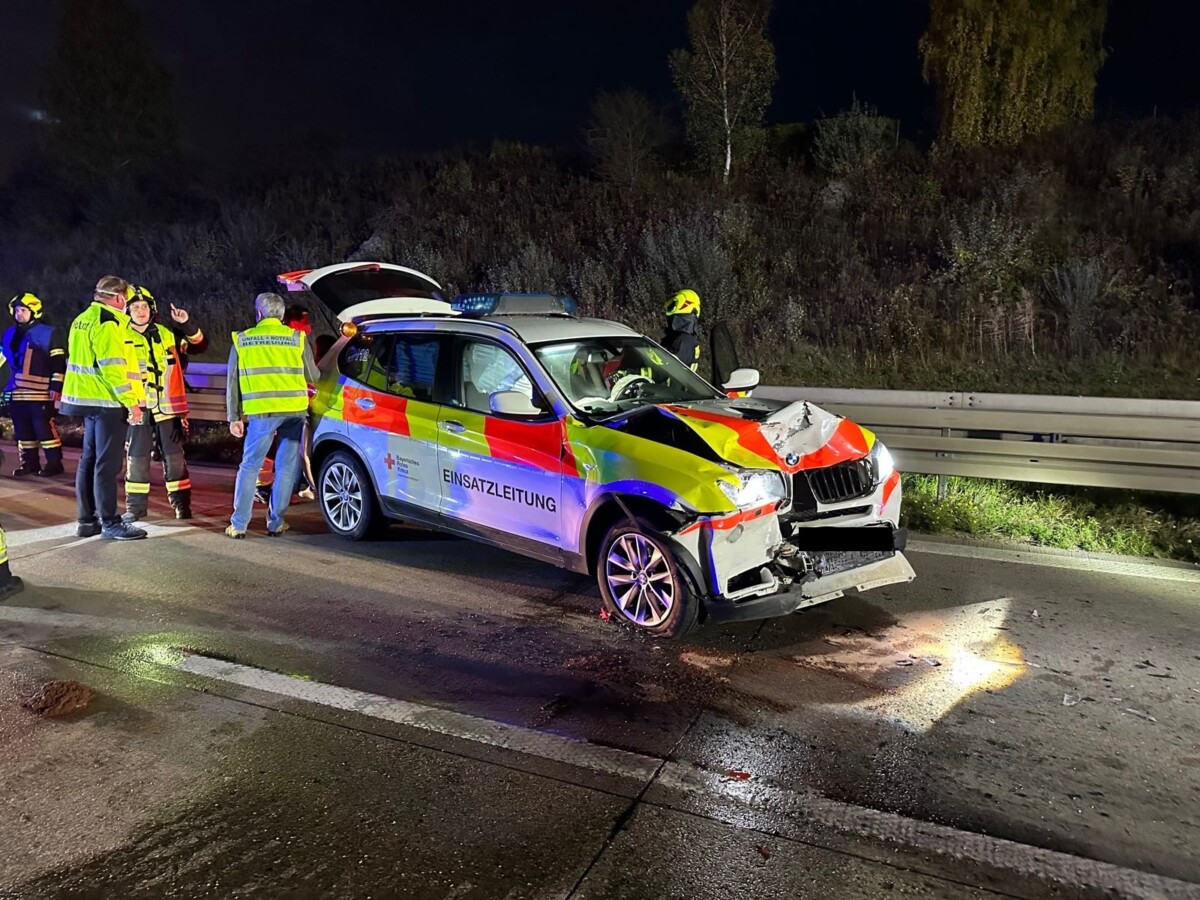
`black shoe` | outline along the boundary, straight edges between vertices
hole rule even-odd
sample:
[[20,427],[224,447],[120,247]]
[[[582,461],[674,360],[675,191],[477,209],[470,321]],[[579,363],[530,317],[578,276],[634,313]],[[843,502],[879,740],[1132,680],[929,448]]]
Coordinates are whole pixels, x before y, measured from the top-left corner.
[[271,486],[261,487],[256,487],[254,496],[255,502],[269,504],[271,497]]
[[145,518],[148,514],[146,510],[128,510],[122,515],[121,519],[123,523],[130,524]]
[[193,518],[193,514],[189,504],[181,503],[174,506],[175,518],[178,520],[189,520]]
[[101,533],[102,529],[101,523],[95,519],[90,522],[79,522],[77,526],[77,536],[82,538],[95,536]]
[[12,471],[12,476],[15,478],[19,478],[31,475],[36,475],[40,474],[40,468],[33,468],[23,464],[18,468]]
[[42,477],[52,477],[64,474],[64,468],[62,462],[50,462],[36,474]]
[[24,584],[21,578],[17,576],[11,576],[4,581],[0,583],[0,603],[19,593],[23,590]]
[[147,532],[143,529],[134,526],[125,522],[119,522],[115,524],[103,527],[101,531],[101,537],[107,540],[114,540],[121,541],[141,539],[147,537]]

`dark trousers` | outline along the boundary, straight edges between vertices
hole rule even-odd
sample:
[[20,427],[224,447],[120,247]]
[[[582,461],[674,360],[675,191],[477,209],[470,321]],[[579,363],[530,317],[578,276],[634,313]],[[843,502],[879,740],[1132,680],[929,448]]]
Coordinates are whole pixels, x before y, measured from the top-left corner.
[[118,480],[124,459],[124,448],[127,429],[127,411],[123,408],[105,410],[84,416],[83,448],[79,462],[76,481],[78,521],[91,522],[98,517],[103,527],[118,524],[121,520],[117,512]]
[[151,471],[151,452],[157,438],[162,454],[164,477],[169,497],[173,505],[184,491],[190,496],[190,482],[183,449],[184,438],[181,420],[176,416],[154,420],[153,413],[145,411],[143,425],[129,425],[126,449],[127,458],[125,481],[126,511],[145,513],[148,507]]
[[20,452],[21,467],[30,471],[40,471],[39,447],[44,452],[47,464],[62,462],[61,440],[54,423],[54,406],[48,401],[13,400],[10,404],[10,413],[13,423],[14,433]]

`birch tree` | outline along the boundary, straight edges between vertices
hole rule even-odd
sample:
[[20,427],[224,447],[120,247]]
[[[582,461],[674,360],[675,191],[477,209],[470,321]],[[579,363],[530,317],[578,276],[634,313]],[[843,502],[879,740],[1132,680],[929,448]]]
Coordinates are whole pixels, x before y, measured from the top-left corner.
[[670,61],[674,82],[684,102],[688,140],[704,165],[720,170],[727,185],[736,160],[755,148],[763,138],[763,118],[777,77],[774,48],[765,31],[770,7],[769,0],[698,0],[686,16],[691,50],[679,49],[671,54]]

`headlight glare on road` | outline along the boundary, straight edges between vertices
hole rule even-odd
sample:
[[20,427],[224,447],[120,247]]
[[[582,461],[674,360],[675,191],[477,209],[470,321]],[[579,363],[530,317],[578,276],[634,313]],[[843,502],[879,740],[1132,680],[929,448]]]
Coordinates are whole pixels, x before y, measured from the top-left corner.
[[786,491],[782,476],[779,472],[768,470],[744,470],[732,473],[736,482],[722,480],[718,482],[720,489],[738,509],[748,509],[785,499]]
[[880,484],[886,481],[896,471],[894,461],[889,450],[882,442],[877,441],[869,454],[876,485]]

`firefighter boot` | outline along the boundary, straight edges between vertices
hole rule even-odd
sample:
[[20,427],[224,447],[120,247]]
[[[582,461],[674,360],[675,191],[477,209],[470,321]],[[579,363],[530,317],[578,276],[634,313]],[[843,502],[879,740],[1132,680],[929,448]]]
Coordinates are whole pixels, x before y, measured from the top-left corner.
[[30,475],[35,475],[39,474],[41,470],[38,446],[36,442],[32,448],[22,446],[20,449],[20,465],[12,473],[13,477],[19,478]]
[[190,489],[185,489],[169,494],[169,501],[175,512],[175,518],[178,520],[190,520],[193,516],[191,506],[191,494]]
[[37,474],[43,477],[52,477],[64,474],[64,467],[61,460],[50,460]]
[[121,521],[127,525],[146,518],[148,514],[148,503],[137,504],[128,502],[126,512],[122,515]]

